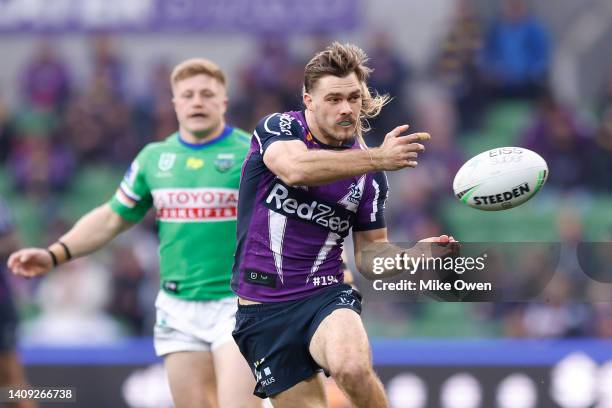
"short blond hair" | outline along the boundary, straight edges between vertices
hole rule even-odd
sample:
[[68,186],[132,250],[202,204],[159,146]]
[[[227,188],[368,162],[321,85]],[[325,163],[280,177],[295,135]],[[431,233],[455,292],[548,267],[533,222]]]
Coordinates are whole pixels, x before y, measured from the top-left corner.
[[184,61],[175,66],[170,76],[170,82],[173,88],[178,82],[202,74],[207,75],[218,80],[225,88],[227,85],[227,81],[224,73],[218,65],[210,60],[202,58],[192,58]]

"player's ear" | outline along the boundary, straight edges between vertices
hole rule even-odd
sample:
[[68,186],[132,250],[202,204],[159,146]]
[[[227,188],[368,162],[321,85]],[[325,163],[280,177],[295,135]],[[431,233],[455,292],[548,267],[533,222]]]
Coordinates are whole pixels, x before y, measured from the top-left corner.
[[303,95],[303,102],[306,107],[306,109],[312,111],[312,105],[313,101],[312,96],[308,93],[304,92]]

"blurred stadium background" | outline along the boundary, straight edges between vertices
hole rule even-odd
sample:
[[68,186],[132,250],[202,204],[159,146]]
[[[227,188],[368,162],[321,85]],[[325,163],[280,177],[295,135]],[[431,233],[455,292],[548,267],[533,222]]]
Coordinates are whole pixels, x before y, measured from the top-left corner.
[[[89,209],[109,199],[134,155],[145,143],[167,137],[176,127],[168,82],[170,68],[185,57],[204,56],[217,61],[230,77],[229,122],[250,132],[259,118],[268,113],[299,108],[303,66],[310,56],[333,40],[353,41],[367,50],[375,71],[369,85],[395,99],[372,124],[367,143],[377,146],[387,130],[402,122],[412,123],[412,130],[430,132],[433,136],[417,169],[390,174],[391,192],[387,215],[392,240],[404,242],[449,231],[460,241],[542,241],[562,243],[557,284],[545,289],[545,301],[537,303],[437,303],[399,304],[376,302],[365,305],[364,320],[373,343],[373,358],[394,406],[458,408],[612,407],[612,286],[599,286],[598,292],[576,293],[589,285],[574,256],[578,242],[609,242],[612,235],[612,3],[608,0],[507,1],[471,0],[396,1],[390,0],[131,0],[1,0],[0,9],[0,194],[13,213],[23,245],[48,245]],[[155,224],[151,218],[119,238],[103,252],[68,264],[41,280],[10,280],[22,319],[19,331],[22,355],[32,384],[76,386],[78,407],[169,407],[163,372],[152,351],[153,302],[158,288]],[[485,149],[510,145],[524,146],[539,152],[549,163],[550,179],[538,197],[518,209],[496,213],[481,213],[458,203],[452,196],[452,177],[464,160]],[[334,407],[346,407],[339,394],[331,392]]]

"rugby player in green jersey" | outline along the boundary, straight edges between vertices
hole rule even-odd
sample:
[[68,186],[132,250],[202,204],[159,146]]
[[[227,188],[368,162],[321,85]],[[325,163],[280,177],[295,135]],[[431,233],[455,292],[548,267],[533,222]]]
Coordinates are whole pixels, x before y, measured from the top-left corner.
[[229,286],[236,242],[236,208],[241,166],[249,148],[250,138],[245,132],[226,125],[224,118],[227,106],[226,79],[220,68],[208,59],[189,59],[175,67],[171,76],[174,108],[179,122],[179,130],[162,142],[151,143],[144,147],[131,165],[113,198],[81,218],[74,227],[48,248],[27,248],[13,253],[7,263],[14,273],[26,277],[40,276],[70,259],[86,255],[102,247],[123,231],[140,221],[151,207],[155,207],[159,230],[161,287],[156,302],[157,315],[154,333],[156,354],[163,356],[175,407],[242,407],[261,406],[261,401],[252,396],[255,383],[248,367],[232,338],[237,302]]

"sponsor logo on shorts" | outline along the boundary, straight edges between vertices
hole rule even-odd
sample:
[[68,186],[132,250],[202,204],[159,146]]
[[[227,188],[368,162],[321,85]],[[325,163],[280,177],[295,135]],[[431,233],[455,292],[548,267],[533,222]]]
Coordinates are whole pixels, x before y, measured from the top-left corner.
[[362,297],[360,293],[352,289],[347,289],[349,290],[344,290],[340,291],[337,300],[336,306],[347,307],[359,312],[361,311],[361,301]]
[[256,380],[262,387],[266,387],[275,382],[275,378],[272,375],[271,369],[267,366],[262,368],[263,363],[265,362],[265,358],[262,358],[254,363],[254,368]]
[[341,306],[348,306],[352,307],[355,305],[356,299],[347,297],[346,296],[342,296],[338,298],[340,299],[336,305]]

